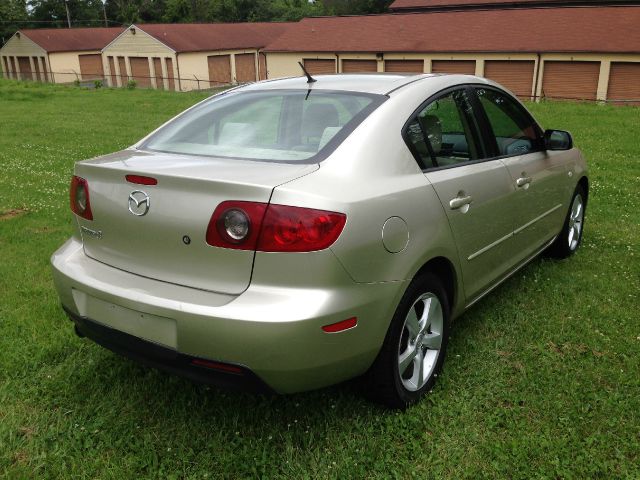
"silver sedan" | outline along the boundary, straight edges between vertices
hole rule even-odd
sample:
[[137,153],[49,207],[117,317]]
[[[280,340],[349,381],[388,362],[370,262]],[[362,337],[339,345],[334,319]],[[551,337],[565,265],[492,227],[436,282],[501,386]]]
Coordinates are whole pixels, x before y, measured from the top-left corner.
[[433,384],[444,362],[451,321],[542,251],[566,258],[580,246],[588,194],[586,164],[567,131],[543,130],[523,105],[500,86],[483,78],[460,75],[342,75],[274,80],[233,89],[200,102],[126,150],[77,163],[71,185],[71,204],[78,230],[52,257],[54,280],[64,309],[75,324],[77,333],[127,357],[200,381],[247,389],[288,393],[318,388],[358,376],[368,380],[367,392],[390,407],[403,408],[419,399]]

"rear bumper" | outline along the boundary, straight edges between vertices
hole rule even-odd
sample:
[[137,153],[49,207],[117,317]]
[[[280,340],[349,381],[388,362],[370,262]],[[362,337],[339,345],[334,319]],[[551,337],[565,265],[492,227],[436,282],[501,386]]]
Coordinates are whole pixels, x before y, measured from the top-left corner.
[[196,382],[214,385],[226,388],[259,393],[273,393],[272,389],[246,367],[239,365],[227,365],[227,371],[199,366],[193,363],[201,359],[182,354],[176,351],[108,327],[84,317],[79,316],[63,307],[70,319],[74,322],[77,333],[116,353],[148,366],[156,368],[188,378]]
[[[404,282],[369,284],[353,283],[330,251],[317,252],[304,258],[300,270],[283,264],[276,272],[277,257],[256,259],[256,265],[269,266],[254,272],[254,278],[249,288],[240,295],[229,295],[188,288],[139,276],[106,265],[85,256],[80,240],[72,238],[51,256],[54,282],[64,308],[83,334],[104,346],[133,359],[205,382],[231,386],[244,382],[224,375],[203,376],[202,368],[184,368],[194,357],[243,367],[250,385],[238,385],[253,390],[272,390],[278,393],[290,393],[322,387],[348,379],[365,372],[374,360],[384,339],[390,318],[406,286]],[[354,317],[359,318],[357,327],[335,334],[326,334],[320,327]],[[286,285],[282,281],[283,271],[287,272]]]

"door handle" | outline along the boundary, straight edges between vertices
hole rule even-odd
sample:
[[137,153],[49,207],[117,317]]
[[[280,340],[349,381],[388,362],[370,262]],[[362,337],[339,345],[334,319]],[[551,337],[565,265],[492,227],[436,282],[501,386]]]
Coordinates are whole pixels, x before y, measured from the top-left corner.
[[469,194],[468,196],[458,197],[451,199],[449,203],[451,209],[454,210],[458,209],[466,205],[468,205],[472,202],[472,198]]
[[522,187],[532,182],[532,178],[530,177],[521,177],[516,180],[516,184],[518,187]]

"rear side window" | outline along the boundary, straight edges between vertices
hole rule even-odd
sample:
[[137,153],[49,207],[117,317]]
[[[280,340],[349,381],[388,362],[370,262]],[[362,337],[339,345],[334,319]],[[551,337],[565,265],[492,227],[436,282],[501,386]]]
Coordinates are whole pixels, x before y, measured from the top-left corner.
[[429,103],[408,124],[405,131],[405,137],[413,148],[414,154],[418,156],[424,168],[433,168],[450,166],[481,158],[483,153],[479,150],[478,129],[466,89],[459,89],[446,94]]
[[540,149],[540,139],[537,125],[530,115],[516,102],[505,94],[491,89],[477,88],[477,95],[487,117],[492,130],[498,156],[510,156],[526,154]]
[[149,138],[142,148],[164,152],[233,158],[297,162],[316,162],[327,156],[367,116],[385,100],[385,96],[350,92],[311,90],[267,90],[259,91],[232,92],[215,97],[180,116]]

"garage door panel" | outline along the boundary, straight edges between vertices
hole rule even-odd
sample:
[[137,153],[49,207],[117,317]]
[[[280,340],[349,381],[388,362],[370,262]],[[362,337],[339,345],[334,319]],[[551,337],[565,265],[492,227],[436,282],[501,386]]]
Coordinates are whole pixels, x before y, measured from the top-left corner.
[[99,54],[89,54],[85,55],[79,55],[79,59],[80,69],[82,80],[91,80],[100,79],[104,78],[104,74],[102,60],[102,56]]
[[640,62],[612,62],[611,64],[608,90],[607,95],[607,99],[614,102],[635,105],[640,105]]
[[485,65],[484,76],[499,83],[519,97],[524,98],[531,98],[534,74],[535,61],[516,61],[486,60]]
[[259,60],[259,79],[264,81],[267,77],[267,73],[266,56],[263,54],[259,54],[258,58]]
[[432,60],[432,73],[442,73],[461,74],[474,75],[476,63],[474,60],[469,61],[451,60]]
[[316,74],[332,74],[336,73],[336,63],[334,59],[304,59],[303,62],[305,68],[311,75]]
[[246,54],[235,54],[236,72],[236,81],[240,83],[255,82],[256,80],[255,58],[255,54],[251,53]]
[[147,57],[129,57],[130,63],[131,73],[133,78],[136,82],[139,87],[144,88],[150,88],[152,85],[151,81],[150,74],[149,62]]
[[173,62],[172,58],[167,57],[165,60],[166,64],[167,74],[169,86],[169,90],[174,91],[175,89],[175,78],[173,66]]
[[543,76],[543,97],[559,99],[586,100],[595,100],[597,95],[597,91],[600,66],[600,62],[545,61],[544,65]]
[[377,60],[345,59],[342,62],[342,73],[354,73],[373,72],[377,72]]
[[404,73],[424,73],[424,60],[385,60],[384,64],[385,72]]
[[231,83],[231,76],[230,55],[218,55],[208,57],[208,65],[210,86],[213,86]]
[[38,81],[43,81],[42,78],[38,61],[38,57],[32,57],[32,60],[34,64],[35,70],[35,80]]
[[156,57],[153,58],[153,59],[155,79],[156,79],[156,88],[159,89],[164,89],[164,81],[162,69],[162,63],[160,58]]
[[32,74],[30,62],[28,57],[17,57],[18,61],[18,66],[20,70],[20,80],[32,80]]

